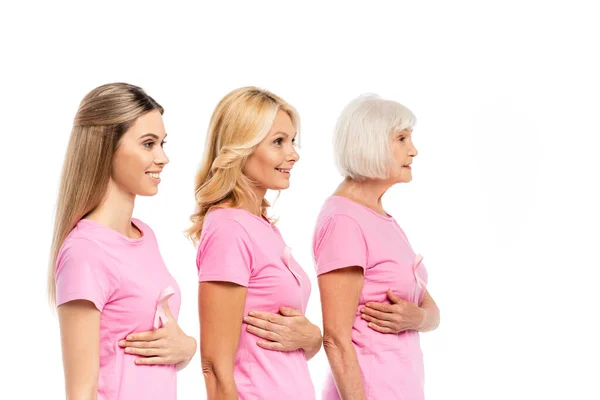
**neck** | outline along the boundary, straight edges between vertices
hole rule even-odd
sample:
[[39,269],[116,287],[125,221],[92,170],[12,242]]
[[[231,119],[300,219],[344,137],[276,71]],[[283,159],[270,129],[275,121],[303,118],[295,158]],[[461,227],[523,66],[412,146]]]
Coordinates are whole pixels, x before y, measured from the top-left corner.
[[338,187],[333,195],[345,197],[370,208],[383,215],[387,215],[382,205],[382,197],[392,185],[388,182],[374,179],[369,179],[362,181],[358,181],[346,178]]
[[131,193],[127,193],[119,189],[112,179],[109,183],[106,195],[98,207],[95,208],[91,213],[86,216],[86,219],[92,220],[112,229],[129,237],[139,237],[139,232],[132,226],[131,221],[135,200],[135,194]]
[[254,197],[248,196],[245,198],[240,207],[241,208],[257,216],[262,216],[261,206],[264,198],[266,194],[266,189],[256,187],[253,188]]

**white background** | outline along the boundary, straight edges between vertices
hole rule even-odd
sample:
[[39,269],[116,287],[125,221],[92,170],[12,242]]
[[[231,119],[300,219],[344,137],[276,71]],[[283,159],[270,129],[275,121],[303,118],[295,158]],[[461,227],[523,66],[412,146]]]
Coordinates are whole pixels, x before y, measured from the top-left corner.
[[[280,230],[314,283],[307,317],[322,324],[311,252],[312,229],[320,206],[341,180],[332,163],[331,138],[336,117],[347,102],[361,93],[374,92],[407,105],[418,117],[413,139],[420,152],[414,164],[412,184],[395,186],[384,198],[384,206],[401,223],[416,250],[424,255],[430,278],[429,290],[441,308],[442,320],[439,330],[422,335],[427,399],[599,399],[598,289],[599,157],[600,64],[598,57],[600,30],[593,2],[468,1],[406,2],[213,2],[209,4],[104,2],[59,3],[39,1],[0,6],[0,94],[3,180],[1,185],[2,345],[2,399],[64,399],[58,323],[45,301],[46,267],[60,170],[73,118],[81,98],[91,89],[107,82],[124,81],[142,86],[165,107],[169,159],[158,196],[138,199],[135,215],[154,227],[164,259],[184,292],[179,324],[189,333],[198,336],[195,249],[182,235],[194,207],[193,180],[202,152],[208,120],[218,100],[233,88],[250,85],[267,88],[296,106],[302,118],[301,160],[294,170],[291,188],[283,193],[274,210],[280,217]],[[204,387],[198,357],[178,376],[179,399],[203,399]],[[323,351],[309,365],[318,393],[328,366]]]

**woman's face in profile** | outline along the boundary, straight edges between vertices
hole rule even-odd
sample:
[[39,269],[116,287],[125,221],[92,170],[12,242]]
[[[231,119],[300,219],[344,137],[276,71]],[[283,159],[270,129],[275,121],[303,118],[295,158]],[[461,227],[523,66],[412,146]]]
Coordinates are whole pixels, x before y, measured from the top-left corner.
[[248,158],[243,168],[243,173],[255,182],[261,189],[280,190],[287,189],[290,184],[290,177],[292,168],[299,158],[295,145],[296,130],[288,114],[283,111],[279,110],[270,131],[265,138],[259,143],[254,152]]
[[390,146],[392,153],[393,160],[392,169],[390,172],[390,180],[394,183],[404,183],[412,181],[412,166],[413,158],[417,156],[418,152],[412,141],[412,129],[406,129],[401,131],[393,133],[390,137]]
[[148,196],[155,195],[158,191],[158,185],[160,181],[160,173],[169,160],[166,155],[163,148],[165,141],[166,134],[162,116],[158,110],[153,110],[137,118],[135,122],[125,133],[121,139],[113,160],[111,179],[122,191],[136,195]]

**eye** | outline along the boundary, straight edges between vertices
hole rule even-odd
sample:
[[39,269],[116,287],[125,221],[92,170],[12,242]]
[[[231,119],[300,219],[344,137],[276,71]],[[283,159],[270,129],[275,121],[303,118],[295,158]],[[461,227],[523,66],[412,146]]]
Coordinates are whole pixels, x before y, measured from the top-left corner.
[[402,136],[398,139],[402,142],[404,142],[406,138],[405,136]]
[[143,146],[149,149],[150,149],[154,146],[154,142],[152,141],[147,142],[143,143]]
[[294,145],[294,147],[297,143],[296,138],[295,138],[293,139],[292,140],[292,145]]
[[168,142],[166,141],[162,141],[161,143],[161,147],[165,147],[163,146]]
[[276,139],[273,143],[278,146],[281,146],[283,141],[283,138],[279,138],[277,139]]

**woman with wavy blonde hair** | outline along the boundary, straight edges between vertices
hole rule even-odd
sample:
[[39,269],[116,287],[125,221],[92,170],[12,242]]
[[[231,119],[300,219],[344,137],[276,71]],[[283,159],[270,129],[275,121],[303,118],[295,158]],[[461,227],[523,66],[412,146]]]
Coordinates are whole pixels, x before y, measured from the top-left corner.
[[188,233],[198,245],[197,262],[199,277],[199,315],[201,330],[201,355],[203,372],[209,399],[289,399],[308,400],[316,398],[306,362],[319,351],[322,339],[320,329],[308,321],[304,315],[311,289],[308,276],[296,262],[278,230],[266,215],[269,204],[264,198],[267,190],[283,190],[289,187],[291,170],[300,157],[294,147],[300,119],[293,107],[272,93],[253,87],[245,87],[233,91],[224,97],[216,107],[210,123],[204,158],[196,178],[197,211],[191,217],[193,224]]
[[163,108],[139,87],[123,83],[114,83],[97,87],[85,96],[76,114],[64,163],[57,206],[48,281],[51,304],[57,305],[61,333],[66,397],[70,399],[156,399],[171,400],[176,398],[176,371],[188,364],[196,349],[196,341],[182,332],[176,321],[181,299],[178,286],[163,262],[154,233],[148,225],[132,217],[135,200],[138,195],[151,196],[157,193],[161,171],[169,161],[163,149],[166,135],[162,117]]

